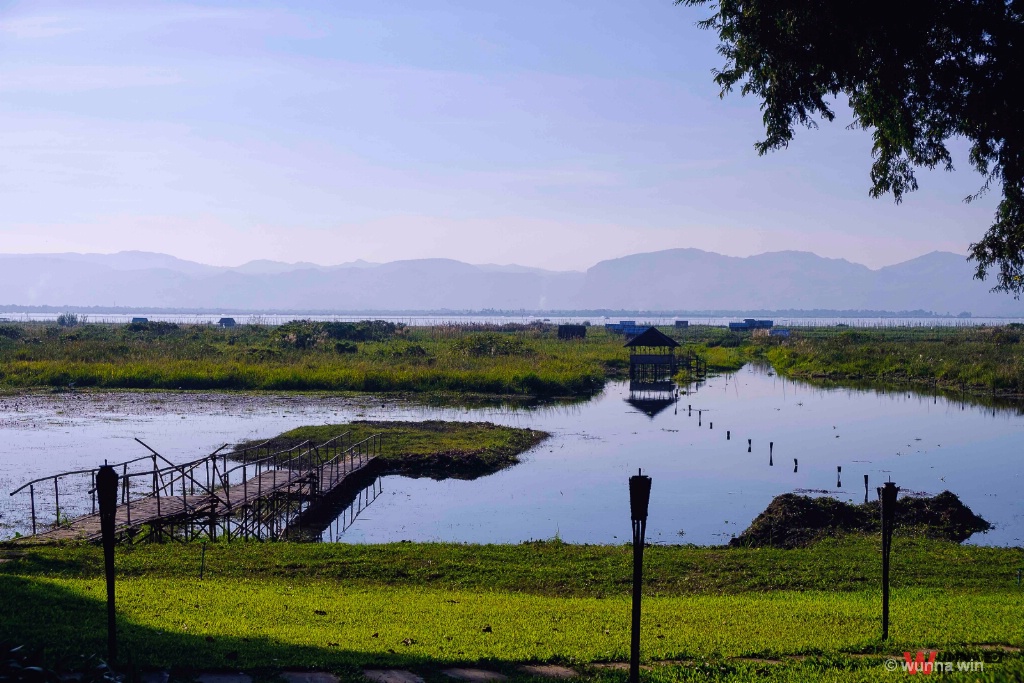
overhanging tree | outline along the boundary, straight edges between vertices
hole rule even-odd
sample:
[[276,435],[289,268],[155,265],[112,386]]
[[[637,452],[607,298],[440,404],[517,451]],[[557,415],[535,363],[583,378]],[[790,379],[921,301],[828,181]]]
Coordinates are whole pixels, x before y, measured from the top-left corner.
[[836,117],[830,102],[844,94],[853,110],[854,126],[870,130],[874,139],[870,194],[875,198],[891,192],[897,203],[917,187],[915,168],[953,168],[946,141],[960,136],[970,142],[969,163],[985,177],[979,192],[964,199],[968,202],[997,187],[1002,194],[993,222],[981,239],[970,246],[970,258],[976,262],[976,277],[984,280],[991,270],[997,272],[994,289],[1020,296],[1024,291],[1024,12],[1024,0],[904,0],[900,2],[833,0],[676,0],[676,5],[710,6],[714,14],[698,23],[699,27],[717,32],[726,67],[713,73],[723,96],[739,85],[741,94],[760,98],[767,137],[755,145],[759,154],[788,146],[797,125],[814,129],[818,116],[830,122]]

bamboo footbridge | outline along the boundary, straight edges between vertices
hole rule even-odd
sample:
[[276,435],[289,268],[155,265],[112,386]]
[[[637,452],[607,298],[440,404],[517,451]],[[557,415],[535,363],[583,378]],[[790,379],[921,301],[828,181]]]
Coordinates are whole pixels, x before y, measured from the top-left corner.
[[[269,441],[226,454],[226,445],[201,458],[177,465],[136,438],[151,454],[112,465],[120,476],[115,526],[120,538],[134,538],[143,533],[148,540],[170,540],[189,541],[199,537],[275,539],[287,537],[300,530],[304,519],[317,516],[319,507],[355,482],[375,464],[382,450],[380,433],[351,444],[348,431],[318,445],[306,441],[284,450],[272,451]],[[23,496],[31,517],[31,534],[18,540],[33,542],[53,542],[69,540],[99,540],[101,533],[97,508],[95,479],[98,468],[61,473],[30,481],[9,494]],[[62,488],[67,499],[77,488],[80,493],[64,507],[60,506]]]

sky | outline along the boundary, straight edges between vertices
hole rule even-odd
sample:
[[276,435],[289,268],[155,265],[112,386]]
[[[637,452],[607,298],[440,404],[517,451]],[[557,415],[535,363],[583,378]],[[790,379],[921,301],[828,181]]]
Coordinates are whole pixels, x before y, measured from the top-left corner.
[[723,65],[714,35],[695,26],[708,10],[674,6],[672,0],[524,0],[508,3],[424,0],[369,2],[0,2],[0,253],[155,251],[209,264],[233,266],[255,259],[335,263],[445,257],[473,263],[511,263],[560,270],[583,270],[603,259],[666,248],[693,247],[735,256],[794,249],[881,267],[937,250],[965,253],[991,223],[998,191],[968,205],[962,201],[983,182],[967,165],[965,143],[952,141],[956,172],[919,172],[920,190],[897,204],[869,197],[870,132],[848,129],[849,111],[841,105],[836,122],[800,132],[788,149],[758,157],[753,145],[764,135],[758,101],[733,94],[720,99],[711,71]]

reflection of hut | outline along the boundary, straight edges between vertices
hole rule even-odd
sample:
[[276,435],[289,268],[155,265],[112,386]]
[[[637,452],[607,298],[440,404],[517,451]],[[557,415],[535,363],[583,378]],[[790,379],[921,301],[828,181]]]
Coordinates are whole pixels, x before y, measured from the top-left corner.
[[637,391],[631,389],[630,396],[626,401],[629,404],[652,419],[675,402],[675,397],[673,391],[674,385],[669,382],[665,382],[670,388],[663,390],[648,390],[647,388]]
[[625,346],[630,352],[630,377],[631,383],[659,383],[671,380],[677,369],[677,361],[675,350],[680,344],[652,326],[631,339]]

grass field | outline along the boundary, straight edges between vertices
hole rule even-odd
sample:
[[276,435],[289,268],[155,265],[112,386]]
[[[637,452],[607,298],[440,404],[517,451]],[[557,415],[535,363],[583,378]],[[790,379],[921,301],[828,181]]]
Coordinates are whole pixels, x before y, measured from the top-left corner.
[[[541,542],[510,546],[411,544],[368,546],[234,543],[208,545],[204,580],[199,580],[200,547],[193,545],[139,546],[119,551],[119,599],[123,649],[137,667],[169,667],[185,678],[195,667],[272,671],[295,666],[331,670],[356,678],[361,666],[407,666],[435,681],[442,666],[479,663],[510,673],[522,662],[562,662],[578,666],[587,678],[622,681],[625,672],[591,666],[628,658],[630,548]],[[898,536],[894,545],[892,642],[880,643],[877,538],[855,536],[790,551],[654,546],[647,551],[643,655],[648,662],[685,660],[686,664],[658,666],[644,673],[647,680],[886,681],[883,659],[927,647],[938,648],[940,661],[986,659],[985,680],[1017,680],[1024,664],[1018,648],[1024,645],[1024,589],[1016,586],[1015,571],[1024,561],[1023,550],[967,547]],[[103,650],[102,560],[96,547],[35,548],[0,566],[0,595],[4,595],[5,617],[0,623],[0,640],[17,639],[42,648],[54,659]]]

